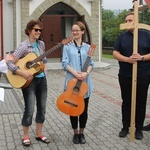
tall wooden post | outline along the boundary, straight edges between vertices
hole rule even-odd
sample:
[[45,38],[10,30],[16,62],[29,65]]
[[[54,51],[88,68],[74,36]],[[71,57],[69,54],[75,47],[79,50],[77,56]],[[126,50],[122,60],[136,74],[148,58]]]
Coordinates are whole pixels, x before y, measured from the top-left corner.
[[[150,26],[149,26],[145,24],[141,24],[139,23],[138,10],[138,0],[134,0],[134,22],[132,23],[128,23],[120,24],[120,28],[121,30],[124,29],[133,29],[133,37],[134,35],[133,44],[133,53],[137,53],[138,51],[138,30],[139,28],[143,29],[150,30]],[[134,140],[135,132],[135,120],[136,104],[136,96],[137,80],[137,62],[133,64],[132,75],[132,95],[131,100],[132,98],[131,107],[131,115],[130,132],[130,141],[133,141]]]

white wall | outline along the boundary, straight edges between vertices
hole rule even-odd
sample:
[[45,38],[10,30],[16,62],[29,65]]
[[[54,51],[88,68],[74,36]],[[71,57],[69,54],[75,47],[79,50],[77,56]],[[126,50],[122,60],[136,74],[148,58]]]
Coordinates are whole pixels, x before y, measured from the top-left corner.
[[3,30],[4,38],[4,55],[5,53],[5,52],[13,50],[13,7],[12,3],[9,3],[5,0],[3,2],[3,13],[4,11],[3,15],[4,23],[3,27],[4,31]]
[[[3,3],[3,8],[4,14],[3,12],[4,24],[4,52],[14,50],[13,37],[13,19],[13,1],[11,0],[4,0]],[[21,28],[20,11],[19,6],[20,8],[20,0],[17,0],[16,7],[16,16],[17,14],[16,27],[16,44],[14,45],[19,45],[21,41]],[[31,15],[39,5],[45,1],[46,0],[30,0],[29,3],[29,14]],[[86,0],[77,0],[87,11],[89,14],[90,16],[91,14],[91,2],[89,2]]]
[[29,3],[29,15],[31,15],[39,5],[45,1],[46,0],[31,0]]
[[[39,5],[45,1],[46,0],[31,0],[29,4],[29,15],[31,15]],[[91,2],[88,2],[88,0],[77,0],[77,2],[81,4],[87,11],[89,14],[90,16],[91,14]]]
[[17,0],[16,5],[16,46],[19,46],[22,41],[21,38],[21,6],[20,8],[21,4],[20,0]]
[[77,0],[77,2],[81,4],[86,10],[89,14],[91,17],[91,2],[90,2],[87,0]]
[[[101,61],[101,57],[102,49],[101,51],[102,43],[102,37],[101,39],[102,35],[102,31],[101,22],[102,18],[101,17],[101,13],[100,15],[101,11],[100,12],[101,8],[101,4],[103,3],[103,0],[100,0],[99,3],[99,15],[100,13],[99,18],[99,61]],[[46,0],[30,0],[29,7],[29,15],[31,15],[39,5],[45,1]],[[89,0],[75,0],[82,5],[86,10],[89,14],[91,17],[92,12],[91,14],[91,6],[92,0],[91,1]],[[67,31],[66,31],[67,35],[71,32]]]

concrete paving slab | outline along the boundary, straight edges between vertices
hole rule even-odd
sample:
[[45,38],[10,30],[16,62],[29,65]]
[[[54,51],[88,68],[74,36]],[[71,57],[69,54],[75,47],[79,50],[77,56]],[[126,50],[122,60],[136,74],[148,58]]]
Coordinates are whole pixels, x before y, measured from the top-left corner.
[[[50,138],[50,144],[46,144],[39,142],[35,140],[35,125],[34,121],[35,115],[34,113],[33,123],[29,131],[32,144],[29,148],[23,147],[21,143],[22,131],[21,120],[23,112],[23,100],[22,93],[20,89],[6,89],[5,102],[0,102],[0,135],[0,150],[22,150],[26,149],[33,150],[94,150],[150,150],[150,132],[144,132],[144,140],[135,140],[132,142],[129,141],[129,135],[125,138],[119,138],[118,135],[119,132],[122,127],[121,120],[121,106],[122,102],[120,94],[120,90],[118,82],[118,65],[116,61],[108,59],[103,59],[104,63],[110,64],[110,67],[107,69],[99,69],[101,68],[94,69],[91,75],[94,85],[94,90],[91,96],[89,104],[89,113],[87,125],[85,130],[86,144],[73,144],[72,141],[73,132],[70,125],[69,116],[66,115],[59,111],[56,104],[58,96],[63,92],[63,88],[65,73],[62,69],[50,69],[47,74],[48,86],[48,97],[47,104],[46,119],[44,124],[43,133]],[[148,97],[145,124],[150,123],[150,92],[149,90]],[[2,77],[2,82],[5,82],[5,78]]]

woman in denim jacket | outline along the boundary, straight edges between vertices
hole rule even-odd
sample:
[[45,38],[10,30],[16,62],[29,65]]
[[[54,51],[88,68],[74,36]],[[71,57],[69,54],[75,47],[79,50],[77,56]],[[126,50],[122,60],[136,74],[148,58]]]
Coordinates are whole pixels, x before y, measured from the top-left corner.
[[[82,72],[83,67],[88,55],[88,51],[90,47],[90,45],[85,43],[82,41],[82,37],[85,32],[85,25],[81,22],[75,22],[72,27],[72,34],[74,39],[72,43],[64,46],[63,48],[63,52],[62,65],[65,71],[66,71],[66,75],[64,87],[64,90],[66,90],[68,81],[73,78],[75,78],[78,80],[86,82],[88,86],[88,90],[84,98],[85,108],[83,112],[80,116],[70,116],[70,120],[74,133],[73,139],[73,143],[76,144],[80,143],[82,144],[86,143],[86,141],[84,135],[84,129],[86,125],[88,116],[88,106],[90,94],[91,94],[93,89],[93,85],[91,80],[90,73],[92,70],[94,63],[92,57],[90,60],[90,64],[89,62],[87,70],[86,72]],[[78,121],[79,123],[79,130],[78,127]]]

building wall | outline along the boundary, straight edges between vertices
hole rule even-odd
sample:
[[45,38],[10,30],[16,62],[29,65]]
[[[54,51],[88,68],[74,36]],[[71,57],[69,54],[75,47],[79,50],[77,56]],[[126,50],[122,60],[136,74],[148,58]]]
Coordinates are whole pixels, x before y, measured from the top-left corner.
[[13,37],[14,39],[13,34],[14,33],[13,30],[14,26],[13,25],[13,3],[10,2],[6,0],[3,0],[3,34],[4,50],[4,55],[5,53],[5,52],[10,51],[12,51],[14,46]]
[[2,1],[0,0],[0,61],[2,56],[3,56],[3,50],[2,52],[3,48],[3,9],[2,5],[3,5]]
[[[101,38],[101,6],[102,0],[94,0],[90,2],[87,0],[4,0],[5,2],[5,6],[3,7],[7,7],[5,10],[5,14],[7,14],[7,16],[10,16],[9,24],[6,25],[6,18],[8,18],[9,17],[5,17],[4,23],[5,29],[5,37],[7,38],[11,38],[7,41],[9,42],[4,42],[5,51],[11,48],[11,50],[16,48],[19,44],[19,43],[27,38],[24,32],[26,25],[31,19],[37,19],[50,7],[55,4],[59,2],[62,2],[68,5],[74,9],[81,15],[85,15],[85,20],[88,26],[91,36],[92,43],[96,44],[97,47],[94,56],[95,60],[100,61],[101,61],[101,55],[102,51]],[[8,1],[12,1],[10,2],[8,4]],[[9,47],[7,43],[11,44],[9,45]],[[10,30],[12,31],[8,31],[8,29]]]

